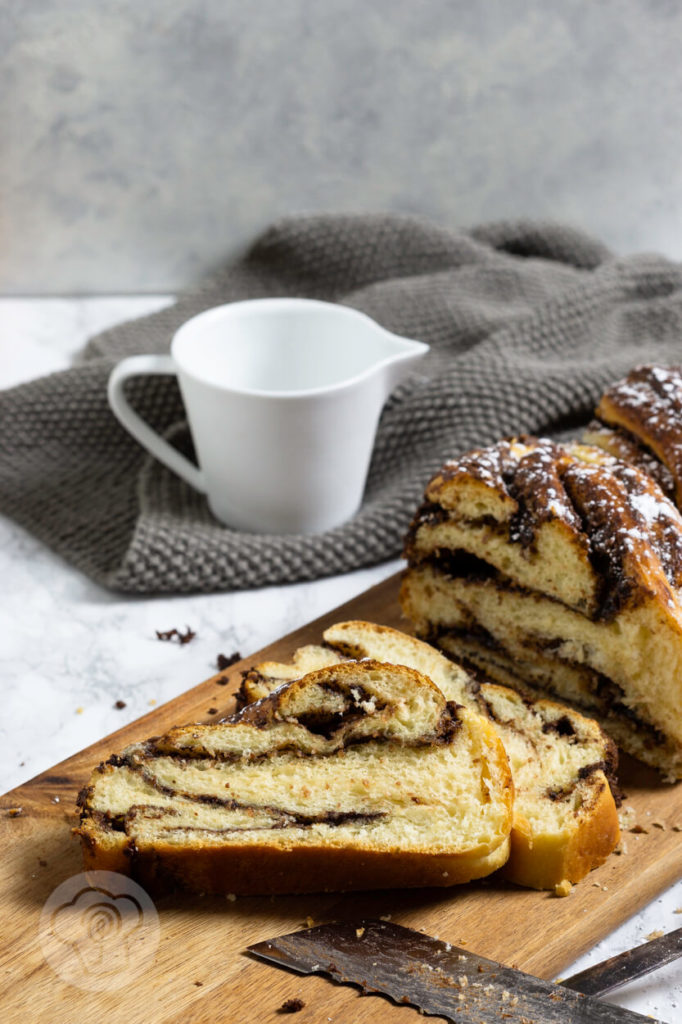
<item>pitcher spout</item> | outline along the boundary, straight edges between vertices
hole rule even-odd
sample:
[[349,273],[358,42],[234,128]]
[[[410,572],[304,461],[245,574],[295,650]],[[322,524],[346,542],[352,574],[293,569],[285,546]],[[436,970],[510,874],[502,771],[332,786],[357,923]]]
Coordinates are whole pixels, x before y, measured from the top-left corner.
[[423,358],[429,351],[429,345],[423,342],[403,337],[387,332],[390,340],[391,353],[384,363],[384,369],[387,388],[387,395],[391,391],[412,372],[414,364]]

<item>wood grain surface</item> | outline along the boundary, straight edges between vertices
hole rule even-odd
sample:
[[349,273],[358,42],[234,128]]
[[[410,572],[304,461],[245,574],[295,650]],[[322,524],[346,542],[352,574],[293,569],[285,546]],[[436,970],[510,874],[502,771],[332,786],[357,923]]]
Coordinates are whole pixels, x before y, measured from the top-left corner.
[[552,977],[682,875],[682,785],[664,785],[648,770],[623,757],[621,782],[643,832],[625,834],[626,851],[590,874],[567,898],[517,888],[494,878],[452,889],[228,899],[170,895],[156,903],[162,929],[158,953],[142,975],[111,992],[86,991],[62,981],[43,958],[38,925],[44,903],[59,884],[81,871],[80,850],[70,831],[76,823],[75,797],[96,764],[126,745],[185,722],[215,720],[208,707],[231,713],[242,670],[263,659],[287,659],[302,643],[319,642],[323,629],[333,622],[357,617],[406,629],[397,601],[398,577],[394,576],[348,603],[262,650],[0,798],[2,900],[0,1018],[6,1024],[31,1022],[68,1023],[105,1020],[108,1024],[191,1024],[281,1021],[280,1007],[288,999],[300,998],[306,1005],[290,1019],[298,1024],[362,1024],[374,1020],[404,1024],[421,1019],[417,1012],[315,976],[301,977],[257,961],[244,954],[248,944],[301,927],[307,922],[381,915],[545,977]]

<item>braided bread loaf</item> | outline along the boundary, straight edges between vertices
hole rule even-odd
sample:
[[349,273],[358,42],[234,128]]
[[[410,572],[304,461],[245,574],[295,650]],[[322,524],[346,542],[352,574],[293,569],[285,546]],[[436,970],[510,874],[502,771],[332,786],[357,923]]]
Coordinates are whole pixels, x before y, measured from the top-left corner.
[[424,503],[413,520],[405,547],[409,566],[402,585],[401,602],[417,633],[452,655],[478,667],[492,678],[526,692],[550,694],[567,699],[596,718],[625,750],[656,768],[670,781],[682,775],[682,517],[648,474],[596,448],[577,444],[560,446],[548,440],[525,438],[502,442],[449,463],[428,484]]
[[507,861],[512,815],[512,785],[507,757],[494,729],[484,717],[448,701],[431,681],[411,669],[369,661],[344,663],[306,674],[222,723],[173,728],[165,735],[133,746],[99,766],[80,795],[80,832],[86,868],[131,872],[152,892],[178,885],[199,892],[265,894],[418,886],[449,886],[488,874]]
[[617,812],[609,782],[614,780],[617,757],[616,748],[594,721],[563,705],[545,700],[529,701],[512,689],[480,681],[428,644],[402,632],[367,622],[352,621],[335,624],[324,631],[324,646],[309,645],[297,651],[292,665],[269,662],[258,664],[244,675],[241,694],[244,701],[259,700],[296,672],[326,659],[330,666],[345,658],[372,660],[405,665],[429,677],[449,699],[482,713],[494,726],[503,743],[509,759],[514,785],[514,811],[510,856],[502,871],[509,880],[530,887],[551,889],[568,881],[576,883],[592,868],[603,862],[616,845],[619,835]]
[[585,431],[584,441],[602,448],[618,458],[634,464],[653,477],[667,496],[682,509],[682,368],[645,365],[634,368],[626,378],[616,383],[604,393],[595,411],[595,418]]

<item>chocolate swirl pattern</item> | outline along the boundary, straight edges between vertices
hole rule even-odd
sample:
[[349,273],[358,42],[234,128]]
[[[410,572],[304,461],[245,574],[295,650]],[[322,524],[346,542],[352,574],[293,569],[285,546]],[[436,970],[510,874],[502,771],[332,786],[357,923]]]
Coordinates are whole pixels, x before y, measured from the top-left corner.
[[472,453],[447,465],[427,486],[424,503],[414,519],[405,545],[409,566],[402,588],[402,603],[419,636],[432,641],[449,654],[473,664],[495,680],[527,692],[549,694],[571,701],[597,719],[625,750],[661,771],[670,781],[682,776],[682,517],[649,474],[592,446],[576,444],[560,446],[546,439],[520,438]]
[[258,700],[308,665],[318,666],[325,658],[330,666],[345,658],[366,658],[409,667],[429,677],[448,698],[485,716],[495,728],[509,757],[514,786],[514,810],[510,857],[502,870],[508,879],[524,886],[552,889],[568,881],[574,884],[607,858],[619,839],[618,817],[612,788],[617,765],[617,749],[596,722],[555,701],[526,699],[512,689],[482,681],[475,669],[466,670],[428,644],[397,630],[358,620],[334,624],[323,633],[324,644],[298,649],[291,664],[263,663],[252,668],[243,679],[241,696],[244,701]]
[[604,393],[595,411],[595,421],[589,426],[586,436],[587,443],[594,443],[622,459],[635,464],[654,477],[667,495],[682,509],[682,367],[676,366],[643,365],[634,368],[626,378],[616,383]]
[[200,892],[245,893],[301,892],[420,885],[449,885],[485,875],[507,861],[512,810],[512,785],[506,754],[491,724],[481,716],[446,699],[431,681],[409,668],[384,665],[374,661],[344,661],[293,680],[221,724],[178,727],[163,736],[133,746],[99,766],[80,795],[81,821],[79,831],[87,867],[129,872],[153,892],[178,885]]

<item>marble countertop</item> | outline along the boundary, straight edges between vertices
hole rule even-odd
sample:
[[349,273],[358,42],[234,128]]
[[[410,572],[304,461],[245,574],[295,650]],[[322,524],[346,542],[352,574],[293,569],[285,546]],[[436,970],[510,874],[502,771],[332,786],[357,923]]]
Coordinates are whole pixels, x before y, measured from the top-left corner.
[[[213,674],[218,653],[247,655],[347,600],[398,570],[398,560],[357,572],[312,582],[243,592],[169,597],[135,598],[107,592],[73,569],[13,522],[0,515],[0,683],[4,712],[0,721],[0,791],[7,791]],[[117,322],[160,308],[170,297],[140,297],[69,299],[0,299],[0,389],[65,367],[90,335]],[[576,971],[638,943],[654,930],[670,931],[682,922],[682,881],[618,929],[573,965]],[[679,1021],[682,1004],[682,962],[615,992],[608,1000],[668,1022]],[[183,646],[157,642],[156,631],[187,626],[197,633],[194,642]]]

